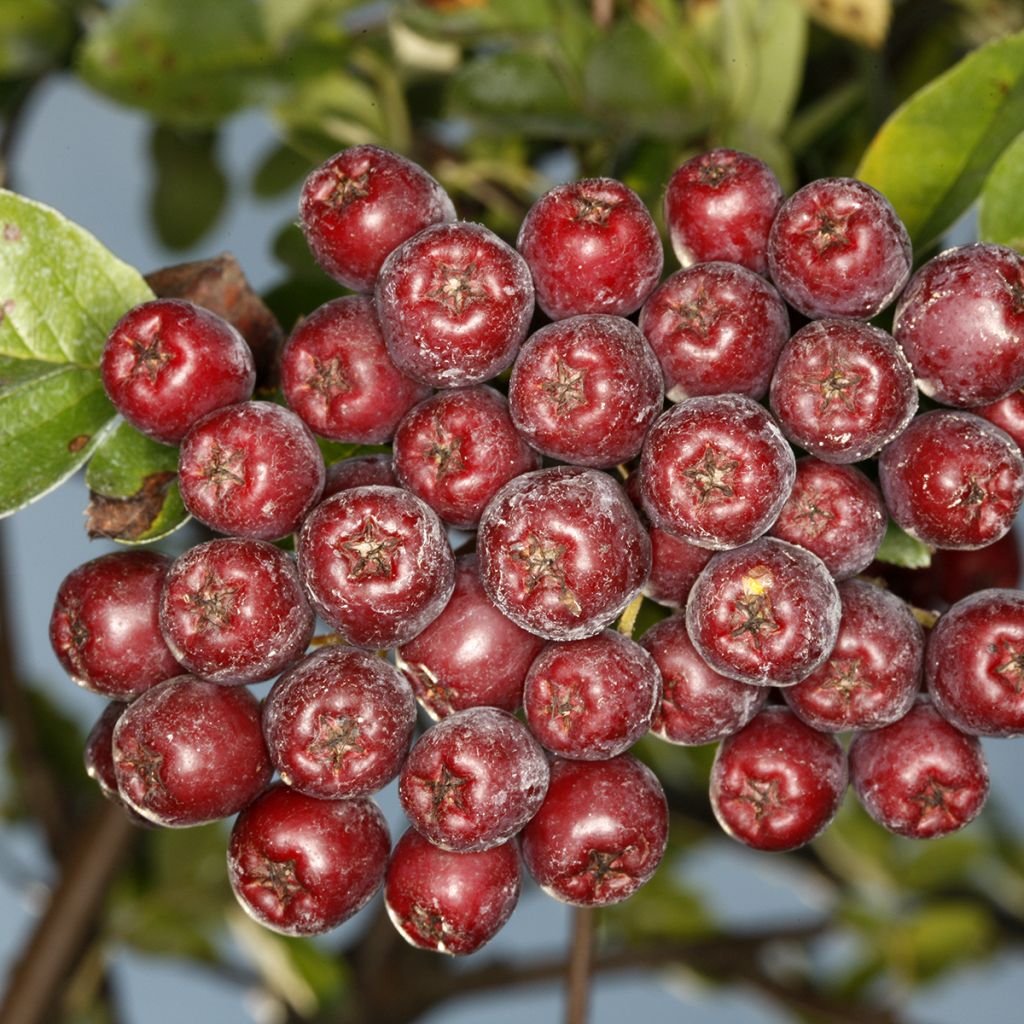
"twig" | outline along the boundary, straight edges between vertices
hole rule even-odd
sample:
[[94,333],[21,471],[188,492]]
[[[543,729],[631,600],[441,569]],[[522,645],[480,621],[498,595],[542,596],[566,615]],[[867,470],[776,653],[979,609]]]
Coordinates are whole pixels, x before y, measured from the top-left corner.
[[591,0],[591,13],[592,19],[598,27],[604,29],[610,26],[614,17],[614,0]]
[[572,936],[570,952],[567,966],[566,989],[566,1024],[586,1024],[588,1017],[589,993],[593,958],[595,914],[592,908],[576,907],[572,914]]

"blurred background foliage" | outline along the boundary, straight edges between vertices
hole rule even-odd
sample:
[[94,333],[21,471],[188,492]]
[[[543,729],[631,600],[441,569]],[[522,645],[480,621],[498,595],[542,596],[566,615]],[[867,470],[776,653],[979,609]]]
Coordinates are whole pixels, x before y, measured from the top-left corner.
[[[732,145],[764,158],[788,190],[813,177],[853,173],[877,130],[899,105],[980,46],[1024,29],[1024,6],[1015,0],[399,0],[121,0],[0,0],[0,157],[5,163],[17,145],[19,118],[34,88],[50,74],[75,75],[98,92],[151,118],[152,219],[166,247],[193,248],[214,228],[232,197],[220,163],[222,125],[243,108],[261,108],[277,127],[278,139],[254,168],[247,186],[256,197],[296,193],[310,167],[340,148],[368,141],[399,150],[425,165],[449,189],[461,213],[513,238],[526,207],[551,184],[578,176],[613,175],[638,191],[658,217],[663,184],[682,160],[711,146]],[[813,923],[733,931],[718,920],[686,870],[693,852],[720,838],[705,797],[711,750],[684,750],[646,739],[639,749],[665,782],[673,809],[672,845],[663,870],[635,899],[602,913],[599,971],[646,964],[720,984],[744,984],[804,1021],[897,1021],[913,990],[952,970],[1020,946],[1024,936],[1024,841],[994,801],[968,833],[918,845],[884,834],[850,800],[834,826],[810,848],[775,860],[821,912]],[[128,860],[84,942],[53,1019],[74,1024],[113,1024],[117,1017],[100,951],[110,942],[187,960],[259,993],[266,1021],[410,1021],[451,994],[555,977],[562,964],[475,959],[464,969],[409,951],[381,920],[351,946],[283,939],[254,927],[234,905],[224,874],[224,828],[213,826],[181,832],[135,832]],[[82,736],[77,726],[28,684],[21,704],[4,703],[10,727],[34,736],[34,763],[11,759],[0,809],[10,822],[38,819],[40,777],[50,780],[51,845],[58,864],[68,836],[94,827],[107,810],[81,773]],[[997,110],[999,146],[986,133],[968,184],[951,201],[943,192],[941,228],[975,199],[984,179],[992,185],[980,218],[985,235],[1020,244],[1024,141],[1007,146],[1024,126],[1024,60],[1018,60]],[[266,298],[285,327],[339,291],[315,266],[294,223],[287,222],[274,240],[281,278]],[[882,178],[904,159],[903,181],[926,169],[904,138],[875,144],[872,166]]]

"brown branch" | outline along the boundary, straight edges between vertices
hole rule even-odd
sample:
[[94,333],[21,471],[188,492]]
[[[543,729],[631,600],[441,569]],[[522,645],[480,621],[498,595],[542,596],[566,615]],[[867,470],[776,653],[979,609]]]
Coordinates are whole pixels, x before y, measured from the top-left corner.
[[566,1024],[586,1024],[588,1017],[588,1008],[594,946],[595,914],[592,908],[577,907],[572,912],[573,931],[566,977]]
[[614,0],[591,0],[591,15],[592,19],[597,26],[602,29],[606,29],[611,25],[614,18]]

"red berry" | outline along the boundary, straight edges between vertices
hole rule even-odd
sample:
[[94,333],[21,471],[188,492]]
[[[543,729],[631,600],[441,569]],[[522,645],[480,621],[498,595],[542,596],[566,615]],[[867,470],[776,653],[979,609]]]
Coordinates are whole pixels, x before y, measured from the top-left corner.
[[681,607],[685,604],[693,584],[714,553],[711,549],[698,546],[680,538],[656,526],[651,526],[648,531],[651,543],[652,555],[651,571],[643,590],[645,595],[660,604],[672,607]]
[[294,413],[270,402],[255,401],[242,403],[209,413],[192,427],[181,445],[178,472],[182,500],[190,513],[203,524],[218,532],[262,540],[275,540],[295,531],[311,508],[319,501],[325,482],[324,460],[309,428]]
[[575,316],[541,328],[528,339],[516,360],[509,386],[510,409],[515,426],[529,443],[548,456],[579,465],[609,467],[630,460],[638,454],[650,424],[662,409],[664,395],[661,371],[655,355],[636,326],[625,318],[602,315]]
[[195,674],[220,683],[242,684],[265,680],[288,668],[302,656],[312,638],[315,622],[295,566],[288,554],[269,543],[235,538],[212,540],[186,551],[171,565],[161,598],[160,623],[164,636],[181,663]]
[[663,250],[657,228],[639,196],[622,183],[610,178],[595,178],[560,185],[541,196],[528,211],[520,229],[516,246],[528,262],[536,291],[537,304],[553,321],[588,312],[627,316],[639,308],[659,281],[663,265]]
[[210,411],[248,399],[252,394],[256,377],[253,354],[240,333],[228,322],[208,310],[179,299],[157,299],[134,307],[119,320],[107,338],[100,363],[104,390],[117,409],[134,427],[163,444],[178,445],[194,422]]
[[668,836],[668,810],[663,788],[652,771],[627,753],[610,760],[588,762],[555,759],[551,768],[551,783],[543,803],[522,834],[522,854],[526,867],[538,884],[553,898],[580,906],[604,906],[625,900],[653,876],[665,852]]
[[978,415],[984,418],[1007,433],[1016,444],[1024,451],[1024,390],[1018,389],[1000,400],[972,410]]
[[831,823],[848,784],[847,760],[842,746],[834,736],[823,734],[802,723],[790,710],[775,706],[765,708],[742,730],[721,742],[712,767],[710,792],[712,809],[721,827],[729,836],[758,850],[778,852],[799,848],[815,838]]
[[77,684],[111,699],[132,700],[151,686],[183,672],[159,630],[159,597],[172,560],[155,552],[137,550],[110,553],[85,563],[70,572],[58,589],[49,625],[51,645],[63,668]]
[[305,521],[297,541],[298,565],[314,606],[320,615],[351,644],[376,650],[398,645],[414,638],[441,613],[454,587],[454,557],[442,526],[435,513],[415,495],[398,488],[370,486],[348,489],[321,503]]
[[640,313],[639,326],[661,363],[668,397],[674,401],[701,395],[739,393],[758,400],[766,395],[774,366],[789,335],[789,318],[785,303],[773,287],[754,273],[732,263],[702,263],[672,275],[651,294]]
[[400,774],[399,795],[404,811],[415,828],[430,841],[444,849],[460,852],[481,850],[500,845],[516,834],[536,812],[548,787],[549,770],[546,756],[527,728],[509,713],[495,708],[478,707],[454,713],[433,726],[417,740]]
[[112,747],[113,732],[119,719],[128,705],[123,702],[114,701],[108,703],[100,717],[96,720],[85,741],[83,760],[87,775],[96,782],[104,796],[120,804]]
[[481,520],[477,543],[482,584],[497,608],[523,628],[547,639],[562,640],[580,639],[595,634],[617,617],[638,593],[650,570],[650,540],[622,488],[609,476],[596,470],[562,466],[524,474],[505,485],[488,506]]
[[803,549],[773,538],[763,538],[744,547],[715,554],[694,585],[687,604],[686,619],[690,637],[701,656],[719,673],[756,685],[790,686],[811,673],[826,660],[835,643],[842,608],[836,586],[821,560]]
[[880,728],[902,717],[910,708],[920,688],[925,640],[923,631],[904,601],[883,589],[863,580],[848,580],[838,585],[842,606],[842,616],[836,643],[826,662],[799,683],[782,691],[787,704],[805,723],[820,731],[835,732]]
[[477,554],[468,554],[457,558],[454,592],[440,615],[417,636],[399,648],[396,661],[408,678],[421,705],[435,719],[475,706],[494,706],[513,713],[520,707],[526,672],[544,645],[543,639],[525,631],[500,612],[487,595],[480,580]]
[[784,197],[781,186],[770,169],[754,156],[731,149],[719,148],[688,160],[674,172],[667,187],[664,202],[665,219],[674,253],[682,266],[718,260],[740,265],[761,275],[767,274],[767,247],[770,228]]
[[304,183],[300,201],[300,217],[305,236],[316,260],[329,275],[354,291],[371,291],[384,260],[401,243],[429,225],[456,218],[451,200],[438,183],[422,168],[395,153],[370,145],[359,145],[336,154],[312,172]]
[[534,308],[534,295],[528,267],[520,254],[482,225],[464,222],[436,225],[415,236],[391,254],[381,270],[375,293],[377,311],[387,348],[398,367],[413,378],[436,387],[446,388],[484,382],[510,366],[529,328]]
[[849,178],[822,178],[802,187],[782,205],[772,226],[768,246],[769,269],[775,285],[790,304],[810,318],[841,317],[869,320],[891,303],[907,282],[911,268],[911,242],[905,227],[886,198],[864,182]]
[[945,720],[931,703],[920,699],[905,717],[881,729],[858,734],[851,745],[849,755],[851,781],[865,809],[874,820],[892,832],[911,838],[932,838],[956,831],[971,821],[980,811],[988,795],[988,770],[979,740],[963,733]]
[[233,890],[243,910],[260,924],[285,935],[309,935],[327,932],[358,912],[382,886],[390,842],[386,821],[376,804],[369,798],[322,800],[310,797],[279,784],[272,787],[239,816],[232,830],[228,850],[228,875]]
[[401,422],[394,440],[394,469],[401,483],[428,504],[446,523],[461,529],[475,529],[485,506],[499,489],[513,477],[540,467],[540,458],[517,432],[509,413],[508,403],[500,393],[487,386],[441,392],[417,405]]
[[519,857],[513,840],[484,851],[459,853],[441,850],[410,828],[396,844],[388,867],[385,885],[386,909],[396,929],[412,946],[452,955],[466,955],[477,951],[497,933],[510,917],[518,901],[521,888]]
[[280,355],[281,388],[289,405],[316,434],[338,441],[371,444],[389,441],[404,413],[430,393],[430,389],[402,373],[388,355],[370,296],[348,296],[325,303],[297,324]]
[[416,704],[409,685],[398,671],[380,657],[350,648],[335,647],[315,652],[277,680],[263,704],[263,728],[270,756],[283,782],[308,795],[327,799],[370,795],[397,776],[408,751],[416,721]]
[[259,702],[245,687],[226,687],[187,675],[164,681],[135,700],[119,719],[113,733],[112,752],[119,795],[133,809],[149,820],[163,826],[180,827],[196,825],[233,815],[251,802],[269,783],[273,770],[261,732]]
[[378,485],[397,487],[398,482],[393,469],[392,454],[382,453],[354,457],[343,459],[327,467],[325,484],[322,500],[333,496],[341,491],[361,486]]

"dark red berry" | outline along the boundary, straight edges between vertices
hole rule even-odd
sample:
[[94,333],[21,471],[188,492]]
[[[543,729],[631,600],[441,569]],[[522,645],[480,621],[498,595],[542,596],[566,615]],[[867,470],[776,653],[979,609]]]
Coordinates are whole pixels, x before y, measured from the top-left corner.
[[331,647],[310,655],[277,680],[263,704],[263,729],[270,755],[283,782],[308,795],[327,799],[371,795],[397,776],[408,751],[416,721],[416,703],[409,685],[395,668],[378,656],[346,647]]
[[510,366],[529,328],[534,308],[534,296],[528,266],[518,253],[481,224],[458,222],[433,226],[415,236],[392,253],[381,270],[375,293],[377,311],[387,348],[396,364],[408,375],[435,387],[448,388],[484,382]]
[[874,820],[894,833],[912,838],[927,839],[949,834],[968,824],[981,810],[988,795],[988,769],[979,740],[956,729],[927,700],[920,700],[904,718],[881,729],[856,735],[849,751],[850,779],[866,811]]
[[867,321],[891,303],[909,279],[912,258],[911,243],[906,229],[886,197],[868,185],[852,178],[822,178],[804,186],[783,203],[772,226],[768,246],[769,269],[775,285],[791,305],[810,318],[841,317]]
[[495,708],[477,707],[454,713],[427,730],[414,745],[400,774],[399,795],[404,811],[415,828],[430,841],[444,849],[461,852],[487,849],[504,843],[517,833],[534,815],[548,788],[549,764],[541,748],[527,728],[509,713]]
[[303,186],[300,202],[301,225],[314,256],[326,273],[354,291],[372,291],[380,267],[390,252],[410,237],[433,223],[455,220],[455,210],[448,195],[424,169],[397,154],[371,145],[359,145],[336,154],[310,174]]
[[172,564],[161,598],[160,622],[165,638],[182,664],[195,674],[220,683],[243,684],[271,678],[298,661],[312,638],[315,622],[298,573],[290,556],[270,543],[234,538],[212,540],[188,550]]
[[548,894],[563,902],[584,906],[604,906],[625,900],[653,876],[665,852],[668,836],[668,810],[663,788],[652,771],[627,753],[610,760],[586,762],[555,759],[551,768],[551,780],[545,800],[522,834],[522,855],[529,873]]
[[131,700],[150,687],[183,671],[161,634],[159,622],[160,594],[172,560],[155,552],[137,550],[110,553],[85,563],[70,572],[58,589],[49,625],[51,645],[63,668],[77,684],[111,699]]
[[112,752],[119,794],[132,809],[156,824],[172,827],[193,826],[233,815],[251,802],[269,783],[273,770],[261,732],[259,702],[245,687],[227,687],[186,675],[162,682],[135,700],[119,719],[113,733]]
[[83,760],[87,775],[95,781],[105,797],[120,803],[112,749],[113,732],[119,719],[128,705],[123,702],[108,702],[103,712],[93,725],[85,741]]
[[373,485],[398,486],[398,482],[393,469],[392,455],[388,453],[380,453],[343,459],[327,467],[325,484],[322,501],[342,491],[356,487]]
[[389,831],[381,811],[371,799],[319,800],[279,784],[272,787],[239,816],[231,832],[227,859],[229,880],[242,909],[263,926],[285,935],[311,935],[327,932],[358,912],[381,889],[390,847]]
[[499,489],[513,477],[540,467],[540,458],[517,431],[510,415],[507,400],[491,387],[482,386],[441,392],[416,406],[401,422],[394,440],[394,468],[400,482],[427,503],[446,523],[461,529],[475,529],[485,506]]
[[477,951],[497,933],[510,917],[519,899],[521,884],[519,858],[515,843],[511,841],[483,851],[458,853],[439,849],[413,829],[409,829],[396,844],[388,867],[385,884],[386,907],[391,920],[401,935],[413,946],[451,955],[466,955]]
[[1024,451],[1024,390],[1018,389],[1000,400],[972,410],[978,415],[984,418],[1006,432],[1017,445]]
[[515,363],[508,388],[512,419],[525,440],[549,457],[579,465],[608,467],[630,460],[638,454],[650,424],[662,409],[664,395],[661,371],[654,354],[635,324],[623,318],[604,315],[575,316],[541,328],[526,341]]
[[136,428],[163,444],[177,445],[195,421],[210,411],[248,399],[253,391],[256,376],[252,351],[237,330],[221,317],[188,301],[166,298],[143,303],[126,313],[113,328],[102,351],[101,372],[104,389],[118,411]]
[[214,411],[195,423],[183,441],[179,457],[179,482],[183,504],[196,519],[218,532],[261,540],[275,540],[295,531],[311,508],[319,501],[325,482],[324,460],[311,432],[298,416],[276,404],[254,400]]
[[560,185],[541,196],[528,211],[520,229],[516,246],[528,262],[536,291],[537,304],[553,321],[588,312],[627,316],[639,308],[659,281],[663,265],[663,251],[657,228],[639,196],[621,182],[610,178],[595,178]]
[[360,647],[379,649],[400,645],[415,637],[441,613],[454,587],[454,558],[443,528],[435,513],[416,496],[400,488],[370,486],[348,489],[321,503],[308,517],[297,540],[298,565],[314,605],[319,614],[349,642]]
[[711,549],[701,547],[680,538],[656,526],[651,526],[648,531],[651,542],[652,562],[650,574],[642,592],[659,604],[678,608],[685,604],[693,584],[714,553]]
[[756,274],[732,263],[702,263],[672,275],[653,292],[640,312],[639,326],[659,359],[664,375],[667,395],[673,402],[700,395],[739,393],[758,400],[767,393],[775,363],[789,336],[789,316],[784,302],[775,289]]
[[837,738],[813,730],[786,708],[774,706],[763,709],[744,729],[722,741],[711,770],[711,808],[724,831],[733,838],[760,851],[780,852],[797,848],[816,838],[832,821],[848,785],[847,757]]
[[822,561],[808,551],[773,538],[763,538],[743,547],[715,554],[694,585],[687,604],[686,623],[694,646],[711,667],[722,674],[751,684],[788,686],[804,678],[825,661],[835,644],[841,612],[838,590]]

